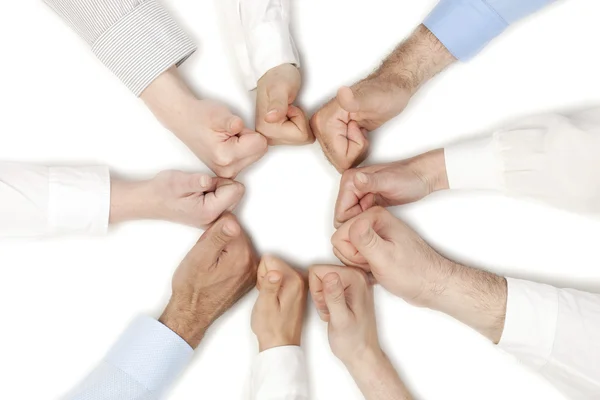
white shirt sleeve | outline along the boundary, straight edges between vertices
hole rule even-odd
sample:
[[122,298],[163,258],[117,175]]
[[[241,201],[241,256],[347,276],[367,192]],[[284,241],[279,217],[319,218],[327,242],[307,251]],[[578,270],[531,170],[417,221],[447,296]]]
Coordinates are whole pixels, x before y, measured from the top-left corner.
[[110,208],[110,175],[107,167],[52,167],[10,163],[0,163],[0,236],[39,236],[68,233],[81,233],[98,234],[107,232]]
[[600,332],[600,295],[569,289],[559,289],[546,285],[514,279],[507,279],[508,285],[507,310],[504,331],[498,347],[516,356],[523,363],[541,374],[569,399],[585,400],[597,398],[600,391]]
[[600,212],[600,107],[570,115],[550,114],[526,118],[495,132],[491,136],[463,142],[445,148],[446,166],[450,189],[479,189],[496,190],[512,195],[533,198],[559,207],[582,212]]
[[161,398],[186,367],[192,357],[193,349],[182,339],[167,327],[156,320],[148,317],[137,317],[126,330],[108,353],[105,358],[92,373],[63,399],[68,400],[156,400]]
[[254,364],[252,372],[250,387],[250,400],[308,400],[309,396],[308,391],[308,383],[305,360],[301,346],[283,346],[269,349],[259,354]]
[[300,66],[299,55],[290,30],[290,0],[221,0],[217,2],[225,19],[226,24],[244,79],[245,84],[248,90],[256,88],[258,80],[269,70],[277,66],[288,63]]

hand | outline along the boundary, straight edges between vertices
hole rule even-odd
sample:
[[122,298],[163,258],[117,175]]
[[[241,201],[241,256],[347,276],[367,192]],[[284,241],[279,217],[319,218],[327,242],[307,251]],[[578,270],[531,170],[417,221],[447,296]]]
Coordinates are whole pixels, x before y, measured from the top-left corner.
[[350,87],[342,87],[335,98],[318,111],[311,119],[311,127],[325,154],[329,160],[340,173],[359,164],[367,157],[368,143],[367,134],[401,113],[408,104],[411,98],[422,85],[455,61],[454,57],[424,25],[420,25],[411,36],[394,50],[374,73]]
[[410,203],[421,199],[434,191],[448,189],[448,180],[445,166],[444,151],[440,149],[407,160],[347,170],[342,177],[335,209],[335,217],[334,224],[337,229],[343,223],[376,205],[387,207]]
[[179,335],[193,348],[197,347],[209,326],[254,286],[256,281],[257,259],[249,239],[233,215],[227,213],[206,231],[178,267],[173,277],[171,298],[159,321]]
[[234,178],[242,170],[262,157],[267,152],[267,141],[262,135],[244,127],[244,123],[240,117],[234,115],[224,106],[220,103],[208,100],[198,100],[178,75],[177,69],[173,67],[161,75],[142,93],[141,97],[160,122],[181,140],[217,175],[224,178]]
[[320,265],[309,268],[309,285],[312,298],[322,320],[329,323],[328,328],[329,342],[334,355],[347,365],[358,363],[367,355],[382,354],[378,339],[374,307],[373,291],[365,272],[357,268],[352,268],[336,266]]
[[216,178],[200,173],[187,173],[179,171],[163,171],[151,180],[145,181],[131,182],[113,179],[111,183],[111,200],[110,223],[117,223],[129,220],[140,219],[158,219],[203,228],[210,224],[226,211],[233,211],[243,196],[245,189],[242,184],[228,179]]
[[257,286],[260,292],[257,300],[253,309],[251,325],[259,343],[259,351],[262,352],[271,348],[283,346],[300,346],[307,293],[303,276],[297,271],[278,258],[266,256],[262,260],[258,269]]
[[301,109],[293,105],[301,85],[301,76],[298,68],[290,64],[282,64],[270,70],[258,81],[256,105],[256,130],[267,138],[269,145],[300,145],[313,143],[315,139],[311,131],[307,118]]
[[335,255],[347,265],[359,267],[373,275],[377,282],[390,292],[417,306],[429,306],[432,298],[444,288],[444,284],[456,267],[455,263],[451,262],[437,253],[415,232],[385,209],[380,207],[374,207],[343,224],[331,238]]

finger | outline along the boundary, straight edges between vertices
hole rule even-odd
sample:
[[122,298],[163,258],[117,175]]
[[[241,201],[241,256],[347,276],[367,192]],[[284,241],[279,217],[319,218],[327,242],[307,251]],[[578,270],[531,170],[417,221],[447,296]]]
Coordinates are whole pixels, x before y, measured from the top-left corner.
[[286,114],[288,110],[288,101],[289,95],[285,86],[283,85],[272,85],[267,91],[268,104],[267,108],[267,112],[265,116],[265,122],[272,123],[284,122],[286,119]]
[[363,269],[368,265],[367,261],[349,239],[349,230],[352,225],[353,220],[351,220],[342,225],[334,234],[331,239],[332,244],[339,254],[337,254],[338,258],[346,265],[362,267]]
[[210,175],[203,173],[186,173],[177,171],[176,174],[174,183],[177,191],[183,195],[187,195],[195,193],[203,193],[215,191],[217,180]]
[[387,182],[383,178],[381,174],[376,173],[358,172],[354,177],[354,184],[356,188],[360,191],[364,193],[372,193],[376,194],[386,190]]
[[343,109],[350,113],[357,113],[360,109],[360,104],[354,93],[351,88],[343,86],[339,89],[337,94],[337,98],[340,105]]
[[353,174],[355,174],[355,170],[348,170],[342,177],[338,194],[336,201],[334,215],[334,225],[336,229],[344,223],[362,212],[360,205],[360,200],[363,193],[359,192],[355,186]]
[[293,105],[290,105],[287,112],[287,117],[290,121],[297,129],[298,135],[297,139],[299,143],[304,144],[313,143],[315,140],[315,138],[307,118],[303,111],[299,108]]
[[217,131],[223,132],[227,133],[232,136],[238,135],[244,128],[244,124],[243,120],[239,117],[233,114],[227,109],[224,107],[222,112],[218,112],[212,115],[211,120],[211,126]]
[[214,223],[210,228],[206,230],[197,243],[187,256],[189,256],[204,262],[208,260],[211,265],[217,261],[228,244],[241,235],[241,228],[235,217],[231,214],[226,214]]
[[348,145],[347,158],[352,166],[356,166],[364,160],[369,144],[365,134],[360,127],[356,121],[350,121],[348,124],[347,136],[349,147]]
[[380,237],[373,228],[371,221],[366,218],[359,218],[351,225],[349,232],[350,242],[367,261],[369,265],[382,267],[390,263],[391,244]]
[[312,300],[318,313],[321,320],[325,322],[329,322],[329,311],[326,304],[323,289],[323,285],[321,280],[318,275],[312,267],[309,271],[308,280],[309,278],[309,288],[311,295]]
[[335,325],[344,323],[349,318],[350,310],[347,304],[343,286],[340,277],[337,273],[328,273],[323,279],[323,285],[325,296],[325,300],[330,316],[331,323]]
[[281,272],[277,271],[269,271],[265,276],[261,282],[261,286],[259,295],[259,299],[262,299],[269,302],[273,304],[279,304],[278,296],[281,288],[283,276]]
[[215,191],[204,194],[203,206],[213,214],[215,219],[225,211],[233,211],[241,200],[245,192],[245,188],[241,183],[227,179],[219,178],[215,178]]

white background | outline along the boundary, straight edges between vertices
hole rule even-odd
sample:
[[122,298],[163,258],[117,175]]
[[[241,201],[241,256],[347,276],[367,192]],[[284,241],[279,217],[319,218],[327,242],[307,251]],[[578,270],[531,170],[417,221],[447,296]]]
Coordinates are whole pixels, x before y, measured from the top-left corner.
[[[132,318],[140,312],[158,316],[168,299],[172,271],[200,234],[197,230],[159,222],[136,222],[113,228],[107,237],[71,237],[42,240],[4,240],[0,242],[0,399],[51,399],[59,397],[88,373]],[[5,1],[0,12],[1,61],[0,66],[0,159],[55,164],[109,164],[113,172],[130,177],[148,177],[163,169],[207,170],[180,142],[160,127],[143,105],[95,59],[82,41],[40,1]],[[514,117],[542,111],[579,107],[600,101],[598,44],[600,4],[595,0],[564,1],[509,30],[474,61],[453,67],[421,91],[403,115],[372,135],[374,142],[370,162],[401,159],[469,135],[483,133]],[[413,205],[394,209],[439,250],[457,260],[512,276],[594,291],[600,290],[597,254],[600,220],[561,212],[532,202],[513,200],[490,194],[442,193]],[[549,385],[465,327],[438,313],[414,308],[378,289],[376,294],[381,342],[417,398],[433,400],[561,399]],[[239,178],[249,189],[238,214],[253,237],[259,251],[280,254],[301,268],[314,263],[336,263],[329,241],[339,177],[316,145],[302,148],[276,148]],[[295,36],[301,51],[305,77],[301,101],[311,113],[343,84],[349,84],[365,74],[425,17],[435,0],[296,0],[294,7]],[[250,294],[212,327],[189,369],[172,391],[171,399],[239,399],[257,349],[248,321],[256,293]],[[206,0],[171,0],[166,3],[199,44],[199,50],[181,69],[200,96],[222,99],[240,112],[249,123],[253,121],[251,96],[244,92],[213,2]],[[329,351],[325,328],[310,306],[304,336],[314,400],[361,398],[351,378]]]

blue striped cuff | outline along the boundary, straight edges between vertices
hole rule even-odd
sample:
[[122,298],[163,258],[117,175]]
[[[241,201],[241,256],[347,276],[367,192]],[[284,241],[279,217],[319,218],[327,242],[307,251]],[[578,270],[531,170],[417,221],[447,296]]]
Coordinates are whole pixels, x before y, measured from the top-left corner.
[[423,23],[443,44],[454,57],[462,61],[470,59],[483,49],[490,41],[503,32],[509,25],[501,16],[484,1],[480,0],[441,0]]

